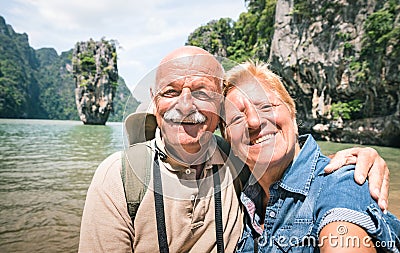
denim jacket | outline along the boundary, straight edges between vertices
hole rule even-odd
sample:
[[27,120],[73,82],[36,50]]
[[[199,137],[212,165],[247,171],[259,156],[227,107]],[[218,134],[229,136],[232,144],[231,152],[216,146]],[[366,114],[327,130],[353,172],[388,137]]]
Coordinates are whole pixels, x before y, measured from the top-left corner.
[[[310,134],[298,138],[302,147],[298,156],[286,170],[280,180],[270,186],[270,198],[265,211],[264,224],[264,231],[260,225],[262,202],[264,193],[260,185],[256,183],[247,185],[241,195],[241,201],[245,208],[245,226],[242,236],[237,245],[237,252],[268,252],[319,252],[318,242],[318,236],[323,227],[331,222],[340,221],[351,222],[365,229],[376,243],[377,252],[399,252],[400,244],[400,221],[390,213],[384,214],[370,195],[367,182],[360,186],[354,180],[354,166],[346,166],[331,174],[325,174],[323,170],[330,160],[321,154],[319,146]],[[337,227],[339,233],[346,233],[346,227]]]

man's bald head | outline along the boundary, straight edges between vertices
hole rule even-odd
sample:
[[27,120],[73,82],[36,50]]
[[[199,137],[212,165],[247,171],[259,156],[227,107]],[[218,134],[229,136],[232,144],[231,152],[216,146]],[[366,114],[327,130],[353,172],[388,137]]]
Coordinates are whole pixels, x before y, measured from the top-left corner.
[[160,65],[174,59],[190,56],[199,55],[207,55],[213,57],[209,52],[199,47],[193,46],[182,46],[172,51],[161,60]]
[[201,48],[193,46],[183,46],[176,49],[171,52],[162,59],[158,67],[156,77],[156,91],[159,89],[160,85],[175,81],[177,79],[189,76],[207,76],[216,80],[218,88],[222,90],[222,80],[224,75],[224,71],[221,65],[212,54]]

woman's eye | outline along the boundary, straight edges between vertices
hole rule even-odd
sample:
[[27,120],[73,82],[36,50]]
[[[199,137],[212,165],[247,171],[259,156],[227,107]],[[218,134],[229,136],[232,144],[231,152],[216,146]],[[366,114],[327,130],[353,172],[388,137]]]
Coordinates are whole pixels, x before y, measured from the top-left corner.
[[271,104],[263,104],[265,105],[261,105],[260,108],[262,111],[269,111],[273,109],[273,105]]
[[231,125],[239,123],[243,118],[244,116],[243,114],[239,114],[237,115],[236,115],[233,117],[232,118],[228,124],[226,125]]

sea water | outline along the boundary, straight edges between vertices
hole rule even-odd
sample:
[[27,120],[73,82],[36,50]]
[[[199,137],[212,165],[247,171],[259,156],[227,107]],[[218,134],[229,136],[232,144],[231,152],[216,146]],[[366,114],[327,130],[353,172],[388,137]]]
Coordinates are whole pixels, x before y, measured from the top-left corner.
[[[0,252],[77,252],[79,239],[80,224],[86,193],[95,170],[99,163],[109,155],[124,148],[122,123],[108,123],[104,126],[96,126],[84,125],[79,121],[23,120],[0,119]],[[374,147],[386,160],[391,172],[390,183],[390,210],[400,217],[400,149],[383,147]],[[318,142],[326,154],[355,145],[324,142]]]

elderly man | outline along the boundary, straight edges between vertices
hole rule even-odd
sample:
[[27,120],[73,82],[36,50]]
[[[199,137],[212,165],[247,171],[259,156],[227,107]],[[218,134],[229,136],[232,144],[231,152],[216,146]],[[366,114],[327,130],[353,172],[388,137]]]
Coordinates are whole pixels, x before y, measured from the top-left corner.
[[[161,61],[156,74],[156,84],[152,93],[156,122],[158,127],[155,133],[155,138],[146,144],[151,151],[151,163],[146,165],[152,168],[148,186],[142,197],[133,223],[128,212],[125,191],[121,177],[122,164],[125,158],[118,152],[110,156],[98,166],[88,191],[82,219],[79,252],[215,252],[233,252],[242,230],[242,213],[237,196],[237,190],[241,183],[236,180],[237,175],[226,155],[217,145],[213,133],[218,125],[222,99],[222,81],[224,73],[218,61],[206,51],[196,47],[186,46],[174,50]],[[387,184],[383,175],[388,173],[385,163],[378,170],[376,165],[383,162],[374,150],[362,150],[357,156],[363,155],[362,164],[374,164],[375,177],[370,176],[372,187],[380,189],[384,180],[383,200],[387,199]],[[341,163],[346,155],[350,155],[355,150],[350,150],[344,155],[340,155],[336,163]],[[367,173],[371,165],[358,170],[359,174]],[[137,165],[140,157],[127,162]],[[143,132],[142,129],[127,129],[132,132]],[[365,153],[371,157],[366,159]],[[377,198],[378,193],[372,193]]]

